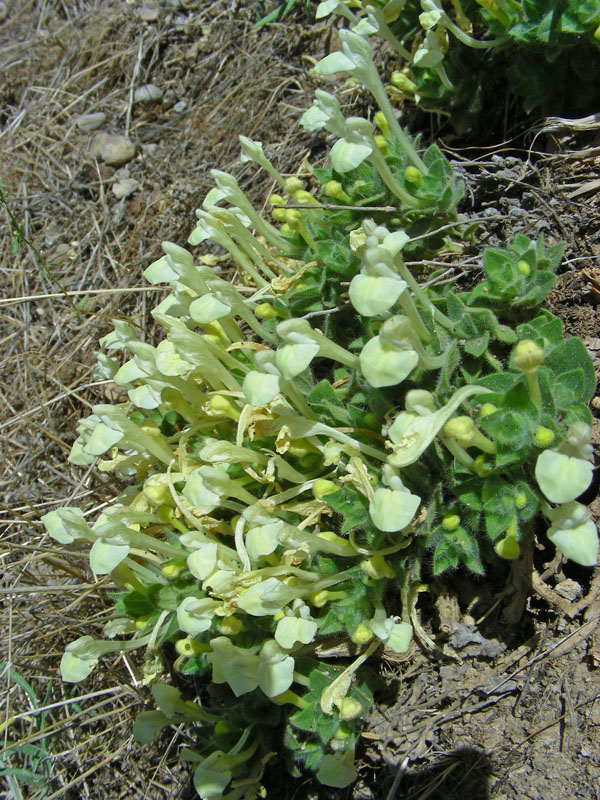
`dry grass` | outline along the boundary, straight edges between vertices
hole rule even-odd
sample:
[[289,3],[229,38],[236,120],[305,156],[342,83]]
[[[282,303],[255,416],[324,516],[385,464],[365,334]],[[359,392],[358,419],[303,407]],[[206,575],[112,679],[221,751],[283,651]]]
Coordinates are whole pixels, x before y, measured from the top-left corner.
[[[211,185],[210,168],[234,172],[248,193],[260,202],[268,186],[253,168],[241,169],[237,133],[264,140],[271,159],[283,171],[295,169],[301,159],[296,128],[299,112],[312,101],[301,59],[303,50],[291,36],[292,26],[280,27],[276,42],[250,31],[259,11],[254,4],[191,2],[157,8],[156,20],[143,21],[139,4],[73,2],[14,2],[0,28],[0,164],[9,210],[0,214],[0,515],[3,573],[1,595],[5,632],[0,671],[4,699],[0,765],[8,770],[8,790],[15,798],[175,797],[189,788],[168,739],[150,753],[131,742],[131,726],[146,697],[134,665],[126,657],[102,666],[82,688],[62,684],[56,668],[65,645],[80,634],[98,632],[109,611],[105,594],[106,582],[93,583],[87,567],[87,552],[50,541],[40,521],[41,515],[64,503],[97,510],[111,495],[113,485],[93,469],[77,470],[65,463],[78,421],[97,402],[110,398],[109,389],[91,375],[98,338],[111,329],[114,316],[133,320],[152,337],[150,310],[159,299],[156,288],[143,286],[142,269],[159,256],[161,239],[184,242],[193,226],[194,212]],[[137,145],[138,156],[126,166],[141,188],[133,197],[119,202],[111,192],[115,170],[93,158],[94,133],[82,133],[74,123],[80,113],[105,112],[105,131],[128,135]],[[134,89],[151,82],[163,91],[162,103],[133,104]],[[11,769],[28,769],[41,783],[28,785],[29,776]],[[173,106],[185,100],[185,110]]]

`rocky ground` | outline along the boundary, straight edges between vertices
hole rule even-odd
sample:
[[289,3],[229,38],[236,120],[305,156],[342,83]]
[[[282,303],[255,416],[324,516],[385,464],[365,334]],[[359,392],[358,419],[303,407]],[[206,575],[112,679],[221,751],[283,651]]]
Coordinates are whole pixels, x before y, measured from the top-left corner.
[[[113,389],[90,378],[95,348],[114,317],[133,318],[153,337],[149,312],[161,293],[143,284],[142,270],[159,255],[162,239],[183,244],[194,224],[194,212],[211,186],[211,167],[233,172],[258,205],[266,200],[268,183],[238,161],[238,133],[261,140],[281,172],[294,173],[306,155],[316,162],[322,154],[297,124],[318,83],[308,68],[336,39],[330,23],[308,24],[299,6],[287,20],[254,32],[251,26],[270,8],[269,4],[166,0],[161,4],[96,0],[0,3],[0,179],[7,204],[0,210],[0,528],[2,532],[2,619],[5,631],[0,676],[5,697],[0,763],[7,798],[193,798],[189,775],[176,756],[183,737],[173,729],[155,746],[142,747],[131,740],[131,723],[150,697],[130,659],[107,660],[88,682],[75,689],[60,682],[57,667],[65,644],[103,620],[111,609],[103,583],[92,583],[85,552],[47,540],[39,515],[65,503],[98,508],[111,493],[111,485],[65,463],[77,422],[95,402],[114,398]],[[363,734],[360,781],[352,789],[332,791],[286,777],[277,765],[268,773],[269,798],[441,798],[455,800],[600,797],[600,575],[551,561],[538,549],[531,554],[534,574],[507,570],[476,581],[461,573],[437,584],[419,607],[423,622],[437,641],[449,644],[455,658],[436,658],[417,649],[398,659],[383,657],[378,667],[387,684]],[[468,187],[460,212],[482,222],[465,255],[448,262],[452,280],[469,282],[485,245],[502,246],[518,232],[566,243],[565,258],[548,306],[562,318],[567,333],[581,336],[599,368],[600,237],[600,140],[594,119],[584,127],[554,120],[498,131],[495,147],[482,148],[435,119],[422,129],[439,137]],[[356,90],[343,90],[346,105],[366,110],[369,99]],[[424,121],[408,109],[399,111],[413,127]],[[392,66],[382,51],[382,72]]]

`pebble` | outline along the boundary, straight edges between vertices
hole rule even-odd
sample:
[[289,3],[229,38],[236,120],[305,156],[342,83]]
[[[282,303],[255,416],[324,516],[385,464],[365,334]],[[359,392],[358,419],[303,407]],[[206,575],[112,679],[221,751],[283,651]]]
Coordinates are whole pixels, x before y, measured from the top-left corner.
[[155,7],[144,6],[139,10],[139,14],[142,21],[147,22],[156,22],[159,18],[159,9]]
[[140,188],[137,180],[130,178],[129,178],[112,183],[112,194],[119,199],[126,198],[130,196]]
[[76,120],[76,124],[79,129],[84,132],[87,132],[95,130],[101,127],[106,122],[106,114],[102,112],[98,112],[96,113],[92,113],[80,115]]
[[178,102],[173,106],[173,111],[177,113],[181,113],[185,110],[187,106],[187,102],[184,100],[182,100]]
[[147,84],[135,90],[134,95],[134,103],[148,103],[162,100],[163,93],[159,88],[152,84]]
[[100,158],[107,164],[113,166],[120,166],[132,160],[136,153],[136,148],[134,143],[126,137],[121,135],[113,135],[108,137],[99,152]]

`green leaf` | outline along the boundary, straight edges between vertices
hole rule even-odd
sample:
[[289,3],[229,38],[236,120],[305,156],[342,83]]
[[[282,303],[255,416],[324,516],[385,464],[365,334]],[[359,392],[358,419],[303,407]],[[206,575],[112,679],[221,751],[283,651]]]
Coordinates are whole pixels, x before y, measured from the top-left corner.
[[352,530],[367,527],[371,527],[371,522],[368,510],[368,500],[356,490],[348,487],[344,487],[336,492],[327,495],[327,503],[339,514],[344,518],[340,529],[341,533],[346,533]]
[[350,416],[342,401],[327,379],[323,379],[316,385],[307,397],[309,403],[317,415],[320,421],[333,426],[350,426],[351,422]]
[[583,372],[583,384],[580,394],[575,402],[589,402],[594,394],[596,383],[594,368],[591,358],[582,341],[576,337],[572,337],[563,342],[553,349],[549,355],[544,359],[543,365],[548,368],[557,376],[568,373],[577,368]]

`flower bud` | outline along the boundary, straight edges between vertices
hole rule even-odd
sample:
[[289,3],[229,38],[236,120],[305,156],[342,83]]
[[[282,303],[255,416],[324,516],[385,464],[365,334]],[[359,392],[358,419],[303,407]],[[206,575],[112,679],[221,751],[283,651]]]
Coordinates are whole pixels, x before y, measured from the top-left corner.
[[304,189],[304,182],[297,177],[293,176],[286,179],[284,184],[285,192],[292,196],[298,191]]
[[372,640],[374,635],[370,628],[364,623],[360,623],[352,635],[351,638],[353,642],[359,645],[363,645],[368,643]]
[[514,502],[516,508],[520,510],[524,509],[527,503],[527,495],[523,492],[519,492],[516,496]]
[[481,477],[486,477],[490,474],[492,470],[486,465],[485,461],[485,457],[483,454],[479,454],[475,459],[474,469],[477,474]]
[[497,411],[497,407],[492,403],[486,402],[480,407],[479,412],[481,416],[487,416]]
[[258,305],[254,310],[255,315],[260,319],[272,319],[281,318],[281,313],[274,306],[269,303],[264,302]]
[[240,414],[240,410],[232,398],[223,395],[217,394],[211,397],[208,404],[211,411],[214,413],[228,417],[236,422],[239,420]]
[[549,446],[553,443],[555,436],[553,431],[543,426],[538,426],[535,431],[533,439],[534,439],[534,443],[537,447],[544,448]]
[[444,530],[450,532],[456,529],[460,524],[460,517],[456,514],[446,514],[442,519],[441,525]]
[[324,185],[323,189],[323,193],[328,197],[339,200],[350,205],[351,199],[344,190],[340,182],[332,180]]
[[310,603],[317,608],[321,608],[331,601],[345,598],[348,594],[343,591],[320,590],[310,594],[309,599]]
[[332,481],[325,479],[317,479],[314,483],[312,491],[315,498],[321,500],[329,494],[331,494],[337,491],[339,487]]
[[384,136],[380,135],[375,135],[373,138],[379,150],[385,155],[388,151],[388,147],[387,142]]
[[272,208],[272,216],[276,221],[280,222],[285,223],[286,217],[286,208],[279,206]]
[[386,562],[383,556],[375,555],[362,561],[360,565],[361,569],[368,575],[375,580],[386,578],[391,578],[395,577],[395,572],[391,566]]
[[522,260],[517,263],[517,269],[519,273],[528,278],[531,272],[531,268],[529,264]]
[[282,206],[286,204],[286,200],[280,195],[274,193],[269,196],[269,202],[271,206]]
[[378,111],[374,117],[374,122],[384,136],[389,136],[389,124],[385,116],[382,111]]
[[534,340],[525,339],[517,344],[513,352],[513,362],[516,367],[526,373],[536,372],[543,360],[544,356],[544,351]]
[[161,568],[161,574],[169,580],[176,579],[187,567],[187,563],[185,559],[173,559]]
[[244,624],[239,618],[234,615],[229,615],[222,619],[217,626],[220,633],[225,636],[237,635],[244,628]]
[[340,720],[347,721],[355,719],[363,713],[363,708],[361,703],[354,698],[346,696],[342,701],[339,711]]
[[393,86],[403,92],[413,94],[417,91],[418,87],[404,72],[397,71],[392,73],[390,81]]
[[299,204],[304,204],[302,205],[311,204],[317,204],[317,200],[307,191],[302,189],[295,192],[294,197],[295,201]]
[[423,184],[423,177],[419,169],[413,166],[408,166],[405,170],[405,178],[409,183],[416,184]]
[[495,551],[500,557],[509,560],[513,560],[518,558],[520,554],[520,546],[512,536],[506,536],[495,545]]

